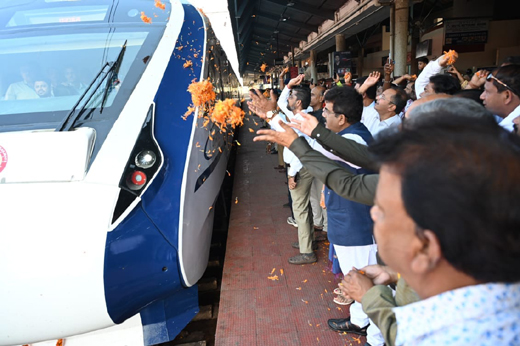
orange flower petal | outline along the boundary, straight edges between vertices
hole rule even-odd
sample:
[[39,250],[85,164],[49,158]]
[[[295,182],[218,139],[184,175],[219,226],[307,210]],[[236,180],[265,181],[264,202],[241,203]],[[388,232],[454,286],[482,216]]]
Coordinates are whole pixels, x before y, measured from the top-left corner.
[[146,16],[144,12],[141,12],[141,17],[140,17],[143,22],[146,23],[152,23],[152,19],[150,17]]

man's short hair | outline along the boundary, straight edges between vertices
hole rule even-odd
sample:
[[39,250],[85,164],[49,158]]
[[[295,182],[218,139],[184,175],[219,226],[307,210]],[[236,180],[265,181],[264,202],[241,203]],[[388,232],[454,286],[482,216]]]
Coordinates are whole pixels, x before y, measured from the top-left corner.
[[483,105],[483,100],[479,98],[482,93],[482,90],[478,89],[464,89],[455,93],[453,96],[457,97],[470,99],[482,105]]
[[400,114],[405,107],[408,99],[408,96],[405,91],[401,88],[397,86],[391,86],[391,89],[395,90],[397,92],[391,98],[391,102],[396,106],[395,111],[396,114]]
[[306,87],[296,87],[292,89],[292,93],[296,96],[296,99],[301,101],[301,106],[303,110],[307,109],[309,107],[310,103],[311,96],[310,89]]
[[44,82],[48,85],[50,86],[51,84],[49,79],[45,76],[41,74],[37,74],[33,77],[33,81],[36,82]]
[[460,82],[454,77],[450,75],[442,74],[438,74],[430,77],[429,82],[433,84],[433,90],[437,93],[444,93],[452,95],[461,90]]
[[419,62],[422,62],[426,64],[428,64],[429,61],[427,57],[420,57],[416,59],[418,63]]
[[[490,121],[490,113],[471,100],[453,99],[434,100],[417,107],[428,107],[429,103],[448,104],[441,110],[432,111],[431,104],[428,117],[417,117],[417,122],[404,122],[400,131],[383,131],[370,148],[376,159],[400,175],[402,182],[401,194],[406,211],[416,224],[418,236],[425,230],[431,230],[438,238],[443,256],[454,268],[482,282],[518,282],[520,278],[520,218],[520,185],[517,180],[520,175],[520,137],[504,130],[494,121]],[[450,101],[452,106],[458,102],[470,102],[473,106],[472,111],[479,111],[482,116],[472,114],[467,110],[460,114],[461,107],[450,110]]]
[[[370,99],[375,100],[377,91],[377,85],[373,85],[366,90],[366,96]],[[359,78],[357,78],[355,83],[361,85],[359,86],[363,85],[363,84],[368,77],[369,76],[364,76]]]
[[[510,87],[517,96],[520,96],[520,65],[516,65],[512,64],[514,65],[509,65],[503,66],[497,69],[494,75],[497,79],[505,84]],[[493,80],[493,83],[499,92],[502,92],[508,89],[495,80]]]
[[339,114],[344,114],[349,124],[353,124],[359,122],[361,118],[363,110],[363,99],[361,95],[354,89],[350,87],[345,86],[343,87],[334,87],[325,94],[324,101],[333,103],[333,109],[334,113]]

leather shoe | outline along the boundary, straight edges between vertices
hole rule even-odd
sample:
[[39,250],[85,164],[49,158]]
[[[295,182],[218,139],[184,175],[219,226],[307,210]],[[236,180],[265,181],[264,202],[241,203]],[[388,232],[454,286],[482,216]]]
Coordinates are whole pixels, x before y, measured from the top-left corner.
[[[318,245],[314,240],[312,243],[312,250],[318,250]],[[291,244],[293,248],[299,249],[299,242],[297,241],[298,242],[294,242]]]
[[298,265],[303,264],[308,264],[312,263],[317,262],[316,254],[312,253],[304,254],[305,253],[300,253],[299,255],[289,258],[289,263]]
[[327,323],[328,323],[329,328],[337,332],[343,332],[352,333],[364,336],[368,335],[367,334],[367,329],[369,325],[365,326],[366,327],[361,328],[355,325],[350,322],[350,318],[346,318],[344,319],[329,319]]

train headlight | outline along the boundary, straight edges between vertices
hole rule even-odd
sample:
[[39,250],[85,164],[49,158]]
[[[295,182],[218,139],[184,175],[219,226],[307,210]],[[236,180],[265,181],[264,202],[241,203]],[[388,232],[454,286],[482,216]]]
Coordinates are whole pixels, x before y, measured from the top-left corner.
[[155,153],[149,150],[145,150],[138,153],[135,158],[135,162],[136,166],[145,169],[152,167],[155,163],[157,158]]

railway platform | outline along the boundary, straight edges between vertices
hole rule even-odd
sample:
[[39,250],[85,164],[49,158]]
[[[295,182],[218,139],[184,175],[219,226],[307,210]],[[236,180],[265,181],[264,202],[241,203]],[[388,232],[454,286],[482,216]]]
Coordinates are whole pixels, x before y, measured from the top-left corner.
[[297,229],[286,222],[291,210],[282,206],[287,200],[287,188],[285,174],[273,169],[278,163],[276,155],[266,153],[266,142],[252,142],[256,132],[261,125],[257,117],[247,115],[238,137],[239,146],[236,161],[232,203],[222,281],[215,344],[219,346],[242,345],[256,345],[260,346],[275,345],[365,345],[366,339],[357,335],[336,333],[328,328],[327,320],[331,318],[341,318],[349,316],[349,307],[335,304],[333,291],[337,286],[338,281],[329,269],[328,252],[328,241],[319,242],[319,248],[316,252],[318,259],[317,263],[302,265],[288,264],[288,258],[297,254],[299,250],[292,248],[291,243],[297,240]]

